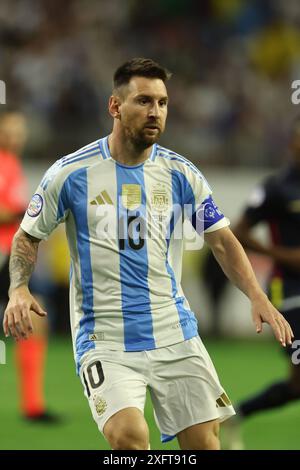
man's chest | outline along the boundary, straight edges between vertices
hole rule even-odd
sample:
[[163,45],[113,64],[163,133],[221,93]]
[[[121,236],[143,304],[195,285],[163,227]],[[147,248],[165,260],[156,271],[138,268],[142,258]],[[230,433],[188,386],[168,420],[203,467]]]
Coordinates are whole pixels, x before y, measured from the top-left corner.
[[[178,195],[174,196],[172,180],[167,172],[156,173],[144,170],[143,174],[131,171],[125,171],[118,175],[117,172],[107,171],[87,175],[87,189],[85,198],[80,196],[80,187],[76,192],[80,197],[70,201],[72,211],[79,229],[82,220],[86,220],[89,231],[89,236],[97,242],[118,244],[120,250],[128,245],[135,250],[145,245],[145,239],[150,239],[155,242],[164,243],[171,233],[174,223],[174,218],[183,218],[181,204],[178,204]],[[176,199],[178,207],[173,206]]]

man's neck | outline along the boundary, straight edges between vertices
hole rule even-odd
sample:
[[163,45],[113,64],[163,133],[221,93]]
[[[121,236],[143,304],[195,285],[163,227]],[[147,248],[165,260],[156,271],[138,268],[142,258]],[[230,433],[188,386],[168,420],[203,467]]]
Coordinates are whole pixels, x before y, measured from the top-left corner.
[[110,153],[113,159],[122,164],[129,166],[134,166],[142,163],[148,159],[150,155],[152,150],[152,146],[142,150],[137,149],[128,139],[124,139],[122,135],[117,135],[113,130],[108,139],[108,142]]

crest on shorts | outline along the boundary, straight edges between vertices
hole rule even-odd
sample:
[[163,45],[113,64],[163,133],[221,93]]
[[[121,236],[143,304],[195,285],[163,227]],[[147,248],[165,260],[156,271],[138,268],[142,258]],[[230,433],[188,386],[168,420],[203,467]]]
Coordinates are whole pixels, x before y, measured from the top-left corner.
[[154,186],[151,192],[151,204],[153,209],[158,212],[164,212],[168,209],[169,205],[169,199],[165,186],[161,184],[157,184],[159,185]]
[[226,394],[227,393],[222,393],[222,394],[216,401],[217,407],[222,407],[231,406],[232,404],[230,400]]
[[95,395],[93,398],[94,403],[96,411],[98,415],[99,416],[100,416],[106,411],[107,407],[107,402],[101,397],[99,395]]
[[142,195],[141,186],[138,184],[123,184],[122,187],[122,203],[124,207],[130,210],[132,210],[136,209],[141,205],[142,199]]

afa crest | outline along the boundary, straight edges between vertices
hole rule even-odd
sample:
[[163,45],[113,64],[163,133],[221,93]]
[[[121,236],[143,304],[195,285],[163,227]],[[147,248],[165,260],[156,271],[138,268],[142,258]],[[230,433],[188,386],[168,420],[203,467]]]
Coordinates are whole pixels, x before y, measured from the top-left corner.
[[164,185],[160,184],[159,184],[152,188],[151,195],[151,205],[153,209],[157,212],[165,212],[168,210],[169,206],[169,197],[166,189]]
[[107,407],[107,403],[104,399],[97,395],[96,394],[93,398],[96,411],[98,415],[99,416],[100,416],[106,411]]

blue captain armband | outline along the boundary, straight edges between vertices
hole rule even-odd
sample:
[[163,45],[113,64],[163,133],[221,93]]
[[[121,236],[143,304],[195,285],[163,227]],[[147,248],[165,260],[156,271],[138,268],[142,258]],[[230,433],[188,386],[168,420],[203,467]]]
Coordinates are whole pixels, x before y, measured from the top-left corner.
[[218,208],[211,196],[208,196],[201,204],[198,208],[194,213],[192,217],[192,224],[194,228],[198,234],[202,234],[204,232],[209,228],[224,218],[223,214]]

